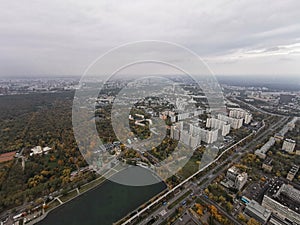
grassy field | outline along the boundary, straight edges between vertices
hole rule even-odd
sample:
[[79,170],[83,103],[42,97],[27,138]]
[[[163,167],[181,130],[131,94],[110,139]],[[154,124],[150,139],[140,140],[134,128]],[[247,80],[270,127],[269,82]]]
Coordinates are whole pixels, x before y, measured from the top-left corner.
[[83,193],[88,190],[97,186],[106,180],[106,178],[104,177],[101,177],[97,178],[97,179],[86,184],[82,186],[81,187],[79,190],[80,193]]
[[48,211],[60,205],[59,201],[57,200],[55,200],[53,201],[46,206],[48,206],[46,210],[47,211]]
[[67,193],[67,194],[60,197],[60,200],[63,202],[65,202],[77,196],[78,194],[76,190],[72,190],[72,191]]

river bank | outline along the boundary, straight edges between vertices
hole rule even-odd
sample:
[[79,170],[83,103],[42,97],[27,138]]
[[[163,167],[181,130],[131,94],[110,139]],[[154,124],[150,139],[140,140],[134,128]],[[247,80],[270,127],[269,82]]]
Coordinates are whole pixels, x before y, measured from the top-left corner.
[[[128,186],[115,183],[109,180],[106,180],[98,186],[86,192],[66,203],[49,212],[48,215],[36,224],[43,225],[63,225],[67,224],[74,225],[85,224],[94,225],[92,224],[110,225],[125,216],[156,195],[165,190],[166,186],[163,182],[157,183],[153,185],[143,186]],[[142,169],[140,171],[149,179],[158,179],[153,174],[146,170]],[[125,171],[121,171],[118,176],[122,175]]]

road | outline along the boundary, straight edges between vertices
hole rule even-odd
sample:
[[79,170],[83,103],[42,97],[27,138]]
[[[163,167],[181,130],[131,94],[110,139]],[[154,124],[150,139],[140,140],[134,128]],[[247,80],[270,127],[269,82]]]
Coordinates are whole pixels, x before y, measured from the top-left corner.
[[214,205],[218,210],[220,212],[224,215],[226,215],[227,218],[231,220],[230,221],[234,222],[234,224],[240,225],[241,223],[234,217],[217,204],[213,201],[207,198],[203,197],[201,197],[201,200],[205,202],[210,205]]
[[241,140],[225,150],[214,160],[203,167],[195,173],[170,190],[166,193],[164,194],[160,197],[145,208],[138,212],[122,224],[123,225],[129,224],[138,217],[142,214],[148,210],[153,206],[160,202],[170,194],[172,193],[181,187],[193,178],[206,169],[210,166],[218,161],[223,155],[248,138],[248,137],[253,135],[255,133],[251,133],[251,134]]
[[271,115],[271,116],[275,116],[286,117],[286,116],[279,114],[277,114],[269,112],[266,111],[253,105],[246,102],[240,100],[236,98],[233,98],[233,100],[246,105],[256,111],[258,111],[264,114]]
[[[232,158],[236,155],[233,154],[218,166],[211,170],[211,171],[201,178],[201,180],[208,179],[206,182],[199,187],[200,189],[199,191],[212,181],[223,172],[228,167],[227,162],[236,162],[240,160],[244,154],[250,152],[254,150],[253,148],[249,148],[250,146],[255,145],[253,147],[258,143],[267,138],[271,135],[277,130],[281,127],[286,124],[289,118],[287,117],[283,117],[276,123],[271,125],[268,129],[263,131],[260,134],[261,128],[257,133],[253,133],[244,138],[227,149],[220,154],[217,158],[189,177],[169,191],[150,204],[145,208],[138,212],[122,224],[123,225],[131,224],[131,222],[151,208],[153,206],[161,202],[170,194],[190,181],[201,172],[203,171],[211,165],[219,161],[222,156],[252,135],[255,135],[255,138],[242,147],[240,151],[239,156],[234,159]],[[147,217],[149,218],[157,216],[159,212],[161,212],[165,207],[161,207],[150,215]],[[218,171],[216,174],[212,174],[221,166],[223,166],[223,169]],[[173,214],[171,210],[168,214],[169,215]],[[166,215],[163,217],[167,219]],[[189,187],[192,184],[188,184]],[[174,211],[176,207],[174,207],[173,209]]]

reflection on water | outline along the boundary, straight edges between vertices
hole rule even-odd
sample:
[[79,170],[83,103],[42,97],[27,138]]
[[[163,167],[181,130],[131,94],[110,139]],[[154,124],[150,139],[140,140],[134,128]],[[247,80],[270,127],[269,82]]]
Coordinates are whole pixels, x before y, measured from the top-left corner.
[[[42,225],[83,225],[110,225],[123,217],[151,198],[165,189],[167,187],[163,182],[153,185],[137,187],[139,186],[126,186],[115,183],[111,181],[107,181],[95,189],[88,192],[49,213],[49,215],[42,221],[37,224]],[[139,173],[144,173],[144,178],[152,179],[156,179],[150,172],[144,169],[140,169]],[[122,176],[122,173],[133,173],[132,168],[127,171],[123,171],[116,176]],[[132,174],[136,173],[136,171]]]

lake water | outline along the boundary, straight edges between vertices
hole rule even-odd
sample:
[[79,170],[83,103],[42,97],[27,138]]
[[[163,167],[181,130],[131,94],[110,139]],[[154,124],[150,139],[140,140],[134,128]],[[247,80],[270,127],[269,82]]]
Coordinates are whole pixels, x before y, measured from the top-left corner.
[[[96,188],[82,195],[62,206],[49,213],[45,219],[37,224],[40,225],[110,225],[122,218],[142,204],[165,189],[166,185],[162,182],[153,185],[143,186],[127,186],[118,184],[108,180]],[[143,169],[143,174],[150,179],[154,179],[153,175],[148,171]],[[121,173],[116,176],[122,175]]]

